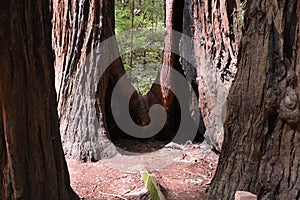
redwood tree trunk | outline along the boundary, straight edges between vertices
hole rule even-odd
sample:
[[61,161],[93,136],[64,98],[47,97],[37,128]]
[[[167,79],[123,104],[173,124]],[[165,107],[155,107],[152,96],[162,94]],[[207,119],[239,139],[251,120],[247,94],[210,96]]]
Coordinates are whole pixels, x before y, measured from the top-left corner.
[[[111,94],[117,82],[125,73],[121,59],[119,58],[110,63],[107,63],[111,56],[110,48],[117,50],[117,43],[114,41],[102,50],[99,58],[91,53],[99,47],[101,42],[105,42],[109,38],[114,35],[114,2],[109,0],[93,1],[82,0],[79,2],[66,0],[62,1],[54,0],[53,29],[53,46],[55,53],[56,89],[58,93],[58,107],[60,123],[60,128],[63,145],[66,154],[78,159],[87,160],[98,160],[102,158],[114,156],[117,152],[115,147],[108,139],[114,140],[115,138],[126,134],[117,127],[111,112]],[[154,86],[151,91],[145,96],[140,95],[135,91],[131,98],[125,95],[121,101],[129,101],[130,113],[134,122],[141,126],[147,125],[150,120],[148,114],[149,108],[154,104],[158,103],[163,104],[167,111],[168,115],[168,121],[171,125],[164,128],[157,138],[164,139],[172,139],[172,134],[176,133],[176,127],[180,119],[180,108],[173,94],[159,86]],[[182,31],[182,13],[183,1],[168,1],[166,28],[170,30]],[[160,76],[162,81],[169,85],[173,85],[172,78],[167,68],[172,68],[182,72],[182,67],[179,61],[179,56],[168,51],[164,53],[163,66]],[[179,40],[173,40],[172,35],[166,35],[166,49],[179,48]],[[105,63],[110,65],[102,75],[101,68],[106,68]],[[95,58],[101,61],[98,63],[92,63]],[[122,90],[118,91],[125,94],[127,91]],[[84,64],[88,61],[89,65]]]
[[286,1],[249,1],[247,6],[245,26],[240,53],[237,77],[228,97],[228,112],[225,123],[225,138],[218,168],[209,191],[207,199],[232,199],[236,190],[246,190],[258,194],[260,199],[300,199],[300,136],[299,121],[300,117],[299,92],[300,65],[298,57],[299,53],[300,23],[299,19],[300,5],[298,1]]
[[[174,52],[179,52],[179,46],[180,40],[174,36],[172,30],[182,32],[183,16],[183,0],[166,0],[165,17],[165,29],[167,30],[166,35],[164,41],[164,48],[162,66],[159,76],[159,81],[163,86],[163,82],[166,82],[166,85],[170,85],[171,88],[174,88],[176,84],[173,79],[171,71],[169,68],[172,68],[183,74],[182,64],[179,62],[180,56],[175,54]],[[168,88],[161,87],[161,100],[167,112],[170,112],[171,107],[174,101],[174,95]]]
[[[166,34],[164,40],[164,50],[162,58],[162,66],[158,75],[157,79],[158,85],[154,84],[148,94],[148,98],[151,105],[158,102],[163,106],[167,114],[167,118],[166,125],[163,132],[156,137],[159,139],[168,139],[173,137],[177,130],[180,123],[180,105],[172,91],[176,86],[172,72],[172,70],[176,70],[183,75],[183,71],[182,66],[179,61],[180,57],[173,52],[179,52],[179,46],[180,40],[174,36],[173,30],[175,31],[182,32],[182,28],[183,12],[182,10],[183,6],[183,0],[174,1],[176,0],[165,0],[165,24]],[[163,85],[167,85],[170,89],[163,87]]]
[[0,15],[0,44],[2,49],[0,53],[0,166],[1,170],[0,177],[0,199],[79,199],[70,186],[69,176],[60,140],[58,120],[57,115],[54,82],[54,72],[51,48],[51,29],[49,5],[49,1],[35,1],[23,0],[21,1],[1,1],[0,6],[1,10]]
[[240,0],[232,0],[228,1],[222,0],[201,1],[197,0],[185,0],[184,4],[183,33],[193,39],[193,45],[185,41],[181,44],[182,48],[181,50],[184,58],[189,58],[189,60],[183,59],[182,63],[184,68],[187,80],[191,83],[194,88],[197,88],[199,95],[199,100],[198,105],[201,109],[202,114],[206,130],[206,135],[211,141],[217,150],[221,151],[223,139],[223,124],[222,111],[230,87],[236,72],[236,61],[238,46],[240,39],[242,22],[236,23],[238,17],[241,17]]
[[[82,0],[78,1],[64,0],[54,0],[53,23],[53,47],[55,55],[56,88],[58,95],[58,109],[60,124],[60,129],[64,150],[66,154],[74,158],[84,160],[97,160],[114,156],[117,152],[113,144],[107,138],[107,131],[105,117],[105,96],[108,85],[108,80],[111,73],[105,73],[101,77],[101,71],[95,62],[95,51],[103,40],[113,35],[114,25],[114,2],[107,0]],[[100,80],[101,84],[102,97],[97,97],[101,106],[97,106],[96,97],[97,86]],[[122,75],[122,66],[117,66],[121,71],[118,76]]]

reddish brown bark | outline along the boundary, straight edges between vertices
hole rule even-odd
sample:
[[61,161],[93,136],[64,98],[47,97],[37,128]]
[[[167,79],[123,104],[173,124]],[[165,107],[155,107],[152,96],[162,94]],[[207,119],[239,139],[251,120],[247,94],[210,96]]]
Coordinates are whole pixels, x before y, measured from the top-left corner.
[[300,68],[298,56],[299,52],[299,17],[300,5],[298,1],[249,1],[247,6],[245,26],[238,64],[238,71],[236,80],[231,89],[228,99],[228,112],[225,123],[225,138],[218,168],[208,194],[208,199],[232,199],[236,190],[245,190],[257,194],[259,199],[300,199],[299,159],[300,151],[299,121],[300,117],[299,95],[299,76]]
[[216,148],[221,151],[223,139],[223,123],[222,110],[231,84],[234,78],[236,70],[236,59],[241,32],[242,23],[236,23],[238,16],[240,1],[221,1],[213,0],[209,1],[189,0],[185,0],[184,9],[183,33],[193,39],[193,44],[185,43],[182,44],[182,53],[185,58],[189,58],[189,60],[183,60],[183,64],[187,80],[198,90],[199,96],[199,100],[198,105],[201,109],[206,130],[206,134]]
[[[165,22],[165,27],[167,31],[164,41],[164,47],[162,67],[160,73],[159,77],[159,81],[162,85],[165,84],[170,86],[170,88],[174,88],[176,83],[171,79],[173,79],[171,71],[169,68],[175,69],[176,70],[183,74],[182,66],[179,61],[179,55],[177,55],[173,52],[179,52],[179,45],[180,41],[175,38],[172,31],[176,31],[181,32],[182,30],[182,26],[183,14],[182,9],[183,5],[183,1],[166,0],[165,17],[166,15]],[[170,112],[171,107],[174,101],[174,94],[168,89],[161,87],[161,100],[167,112]]]
[[53,59],[51,48],[51,22],[48,1],[40,1],[34,2],[27,0],[22,1],[1,1],[0,4],[1,11],[0,16],[0,42],[2,49],[0,53],[0,156],[0,166],[1,170],[0,177],[0,199],[79,199],[70,186],[69,176],[64,156],[61,145],[55,99]]
[[[105,119],[105,99],[110,73],[108,72],[104,73],[101,80],[101,72],[97,64],[93,59],[95,59],[95,51],[99,47],[101,42],[113,35],[114,25],[114,2],[106,0],[88,0],[74,1],[66,0],[62,1],[54,0],[53,25],[53,47],[55,54],[56,88],[58,95],[58,108],[60,124],[60,130],[65,153],[77,159],[88,160],[98,160],[102,158],[114,156],[117,152],[114,146],[107,138],[107,129]],[[101,95],[96,98],[97,85],[100,80],[102,84],[100,90]],[[122,65],[115,68],[120,71],[116,75],[121,76],[124,72]],[[99,100],[101,100],[101,106],[95,106]]]
[[[183,1],[166,0],[165,3],[165,25],[166,33],[164,41],[164,50],[162,58],[162,66],[160,72],[157,77],[159,85],[153,85],[151,89],[147,95],[151,105],[158,103],[162,105],[165,109],[167,113],[167,119],[165,128],[163,132],[156,137],[159,139],[172,139],[176,133],[178,126],[180,123],[180,106],[172,90],[174,90],[176,86],[174,79],[173,70],[176,70],[184,76],[182,66],[179,61],[180,56],[173,52],[179,52],[179,48],[180,40],[174,36],[174,31],[182,32],[183,10],[182,12],[183,5]],[[169,89],[162,86],[164,85],[169,86]]]
[[[93,58],[87,55],[97,48],[100,43],[105,41],[114,35],[114,2],[106,0],[100,1],[89,1],[73,2],[66,0],[64,1],[54,1],[53,30],[53,46],[55,53],[56,88],[58,93],[58,105],[59,117],[61,125],[60,129],[64,148],[66,154],[78,159],[89,160],[97,160],[107,156],[110,157],[116,155],[116,150],[110,141],[106,138],[113,139],[125,136],[124,132],[118,128],[111,112],[111,94],[117,82],[125,73],[121,59],[119,58],[112,62],[100,78],[98,67],[91,68],[83,67],[88,58],[91,63]],[[148,114],[149,109],[154,103],[163,104],[168,113],[168,124],[172,126],[165,127],[160,134],[160,139],[172,139],[172,135],[165,134],[166,130],[170,133],[175,134],[179,123],[180,117],[179,106],[173,94],[157,85],[152,88],[152,89],[145,97],[136,92],[130,97],[124,95],[122,102],[131,100],[129,104],[131,116],[134,122],[141,126],[147,125],[150,121]],[[183,1],[169,1],[167,25],[167,29],[181,31],[182,27],[182,11]],[[179,62],[179,56],[169,52],[164,52],[164,67],[160,75],[162,81],[167,84],[173,85],[171,75],[167,73],[169,67],[182,71],[182,68]],[[100,59],[99,67],[106,67],[104,63],[111,57],[110,49],[117,49],[117,45],[114,40],[108,47],[103,49],[103,55]],[[172,35],[166,35],[166,49],[174,48],[179,49],[179,41],[173,40]],[[121,88],[121,93],[126,93]]]

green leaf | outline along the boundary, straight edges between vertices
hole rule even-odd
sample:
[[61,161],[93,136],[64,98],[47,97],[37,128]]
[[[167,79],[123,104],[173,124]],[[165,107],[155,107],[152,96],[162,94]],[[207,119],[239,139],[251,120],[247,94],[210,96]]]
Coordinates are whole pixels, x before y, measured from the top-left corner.
[[144,183],[144,184],[149,192],[152,200],[166,200],[165,196],[164,195],[161,190],[161,186],[160,185],[154,176],[148,175],[150,174],[146,171],[144,171],[142,175]]

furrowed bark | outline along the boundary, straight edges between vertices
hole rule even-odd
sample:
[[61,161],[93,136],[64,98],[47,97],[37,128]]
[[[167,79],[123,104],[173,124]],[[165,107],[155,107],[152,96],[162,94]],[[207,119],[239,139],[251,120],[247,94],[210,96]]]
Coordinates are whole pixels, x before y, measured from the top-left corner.
[[0,156],[1,154],[0,165],[1,170],[0,177],[0,199],[79,199],[70,186],[69,176],[66,163],[61,145],[57,112],[56,107],[56,95],[54,85],[54,78],[53,57],[51,49],[51,19],[48,1],[38,1],[34,3],[28,0],[22,1],[1,1],[0,4],[1,11],[0,16],[0,42],[2,49],[0,53]]
[[300,144],[299,129],[300,110],[299,103],[299,90],[298,85],[300,66],[297,57],[299,53],[299,13],[300,5],[298,1],[282,1],[278,2],[264,1],[259,2],[250,1],[247,6],[245,26],[238,64],[238,71],[236,80],[231,89],[228,99],[228,112],[225,123],[225,138],[218,168],[209,191],[207,199],[232,199],[236,190],[245,190],[257,194],[259,199],[300,199],[299,159]]

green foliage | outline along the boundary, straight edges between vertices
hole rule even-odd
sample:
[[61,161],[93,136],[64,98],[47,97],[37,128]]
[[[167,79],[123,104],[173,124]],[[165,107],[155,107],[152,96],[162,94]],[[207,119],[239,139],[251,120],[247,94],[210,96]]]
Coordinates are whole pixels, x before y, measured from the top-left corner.
[[241,2],[239,11],[238,12],[238,22],[241,27],[244,25],[244,17],[246,9],[247,1],[248,0],[245,0]]
[[242,10],[245,10],[246,9],[247,1],[248,0],[243,0],[245,1],[241,2],[240,6]]
[[230,15],[232,16],[234,15],[235,20],[233,24],[230,24],[228,36],[234,36],[234,35],[238,38],[240,38],[242,34],[242,29],[244,25],[244,17],[246,9],[247,4],[247,0],[245,0],[241,2],[238,8],[239,9],[234,9],[233,13]]
[[[157,75],[158,66],[161,65],[161,58],[164,36],[163,28],[164,24],[164,10],[163,0],[134,0],[134,23],[132,28],[132,0],[117,0],[115,4],[116,23],[115,30],[123,63],[126,71],[131,73],[127,73],[128,78],[131,80],[135,88],[142,94],[146,94],[150,88]],[[132,62],[130,66],[131,55],[132,57]]]
[[154,200],[166,200],[166,199],[162,192],[159,184],[155,177],[151,176],[147,171],[143,172],[142,177],[145,185],[150,194],[151,199]]
[[[133,29],[147,28],[151,27],[152,28],[162,27],[164,23],[164,7],[163,0],[135,0],[134,15],[134,25]],[[132,0],[116,0],[115,3],[116,28],[115,30],[117,35],[122,32],[131,29],[131,20]]]
[[152,84],[155,80],[157,72],[160,68],[160,65],[151,64],[149,65],[145,65],[141,67],[137,67],[130,70],[126,74],[128,78],[132,81],[136,89],[142,94],[146,94],[149,90],[151,88]]

